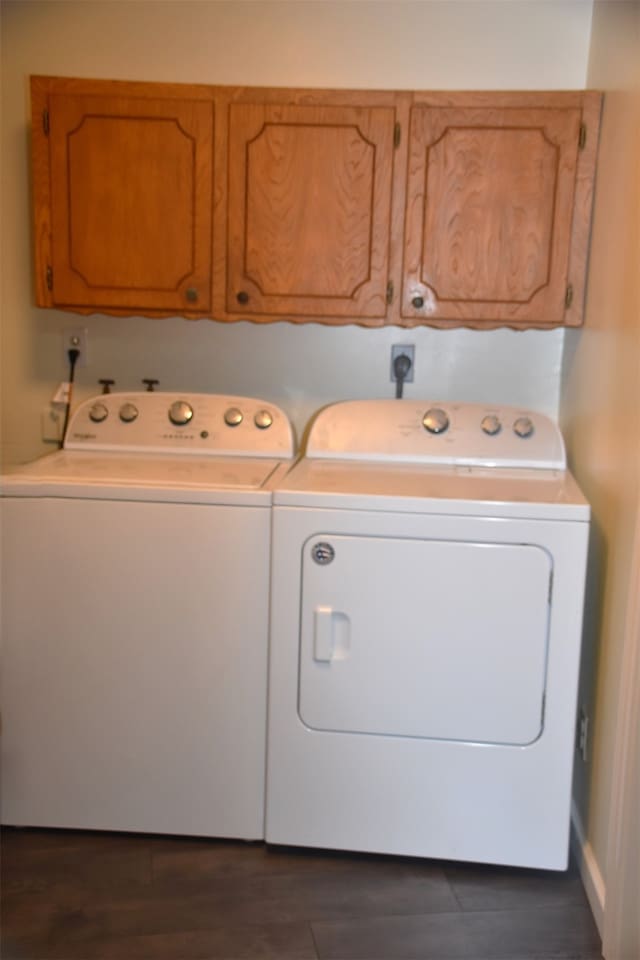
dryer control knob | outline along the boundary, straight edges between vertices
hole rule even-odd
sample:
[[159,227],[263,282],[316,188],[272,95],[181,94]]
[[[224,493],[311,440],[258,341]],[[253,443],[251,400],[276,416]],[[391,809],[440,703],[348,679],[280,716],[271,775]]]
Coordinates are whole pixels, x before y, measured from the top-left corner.
[[243,420],[243,415],[241,410],[236,407],[231,407],[224,412],[224,420],[227,425],[231,427],[237,427]]
[[190,422],[193,417],[194,413],[193,409],[190,404],[185,401],[176,401],[170,405],[168,414],[170,421],[177,426],[183,426]]
[[440,434],[444,432],[448,429],[450,422],[448,416],[445,411],[440,408],[430,408],[425,414],[422,422],[425,429],[432,434]]
[[514,432],[518,437],[526,439],[534,434],[534,425],[532,421],[529,417],[520,417],[515,422],[513,428]]
[[260,429],[267,429],[273,424],[273,415],[267,410],[264,409],[257,412],[254,417],[254,424]]
[[496,415],[486,415],[481,422],[481,427],[484,433],[491,436],[497,435],[501,431],[502,427],[500,420]]
[[121,406],[119,413],[120,418],[122,422],[127,423],[135,421],[138,416],[138,410],[134,404],[129,401]]
[[89,411],[89,419],[95,423],[101,423],[108,417],[108,410],[104,403],[97,402],[92,405]]

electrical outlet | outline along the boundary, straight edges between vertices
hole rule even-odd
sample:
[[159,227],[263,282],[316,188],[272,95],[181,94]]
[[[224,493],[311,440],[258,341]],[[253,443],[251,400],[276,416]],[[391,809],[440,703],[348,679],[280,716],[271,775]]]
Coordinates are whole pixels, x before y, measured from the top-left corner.
[[414,380],[414,367],[415,345],[411,344],[407,345],[402,345],[396,344],[391,347],[390,381],[396,382],[397,378],[394,367],[394,362],[396,358],[402,355],[406,355],[409,359],[411,364],[408,372],[404,380],[405,383],[412,383]]
[[76,327],[65,328],[62,335],[63,341],[63,360],[66,370],[69,365],[68,351],[71,349],[77,349],[80,351],[76,366],[85,367],[88,365],[88,332],[86,328]]

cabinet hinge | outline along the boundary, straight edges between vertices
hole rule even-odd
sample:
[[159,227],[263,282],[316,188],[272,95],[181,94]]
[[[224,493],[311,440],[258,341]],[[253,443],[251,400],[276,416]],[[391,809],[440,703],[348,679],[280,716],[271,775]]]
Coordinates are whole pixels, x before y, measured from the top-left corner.
[[573,300],[573,287],[570,283],[566,288],[565,299],[565,308],[568,309],[570,308]]
[[398,148],[400,144],[401,140],[401,126],[400,122],[396,122],[394,126],[394,148]]
[[393,300],[394,292],[394,286],[393,281],[390,280],[387,285],[386,292],[386,300],[387,304],[391,304]]
[[44,134],[47,136],[49,135],[50,127],[49,109],[45,108],[42,115],[42,122]]
[[53,269],[49,264],[46,268],[46,286],[49,291],[53,290]]
[[578,145],[580,150],[583,150],[585,148],[587,136],[587,130],[586,126],[583,122],[580,126],[579,136],[579,140]]

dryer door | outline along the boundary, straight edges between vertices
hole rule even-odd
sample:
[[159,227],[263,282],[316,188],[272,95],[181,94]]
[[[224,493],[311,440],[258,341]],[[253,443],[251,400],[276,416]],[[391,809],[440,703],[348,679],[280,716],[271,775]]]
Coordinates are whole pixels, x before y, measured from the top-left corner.
[[542,733],[548,635],[551,556],[537,545],[384,538],[319,534],[310,539],[304,547],[300,635],[299,716],[306,725],[317,730],[518,745],[530,744]]

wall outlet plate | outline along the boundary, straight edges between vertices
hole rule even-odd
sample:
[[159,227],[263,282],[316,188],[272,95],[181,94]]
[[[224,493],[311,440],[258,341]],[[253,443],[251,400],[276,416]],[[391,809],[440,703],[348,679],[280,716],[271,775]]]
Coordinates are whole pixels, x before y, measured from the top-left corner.
[[415,344],[409,344],[403,345],[397,344],[391,346],[390,379],[393,383],[398,381],[395,373],[394,364],[395,359],[399,356],[404,355],[408,356],[411,363],[410,369],[404,379],[404,383],[412,383],[414,380]]
[[65,371],[68,371],[69,363],[68,351],[74,348],[80,351],[76,366],[85,368],[88,364],[88,332],[86,328],[78,327],[70,327],[64,329],[62,334],[63,344],[63,359]]

